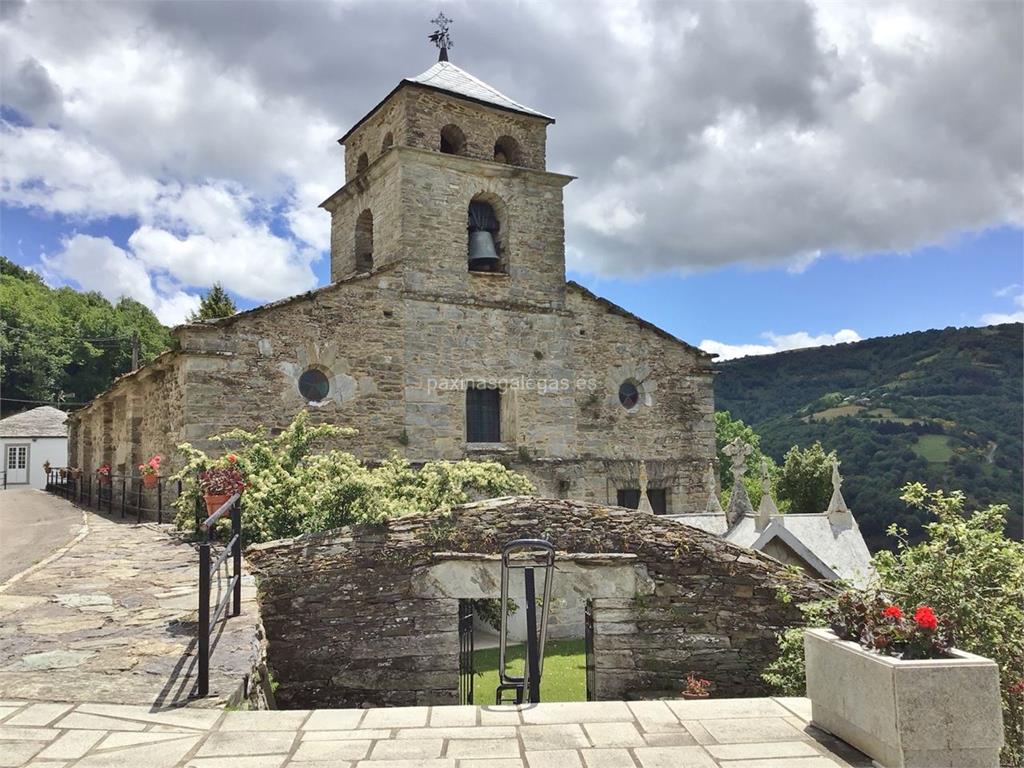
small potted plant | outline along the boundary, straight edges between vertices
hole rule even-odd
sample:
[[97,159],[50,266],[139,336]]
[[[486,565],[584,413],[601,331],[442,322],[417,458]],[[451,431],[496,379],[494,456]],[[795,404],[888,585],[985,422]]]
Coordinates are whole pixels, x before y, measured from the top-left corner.
[[226,456],[223,463],[217,463],[199,474],[199,482],[209,514],[213,514],[236,493],[240,493],[244,490],[245,484],[241,471],[237,468],[237,456],[233,455]]
[[82,470],[78,467],[73,467],[69,469],[70,476],[76,481],[80,479],[82,475]]
[[710,697],[710,691],[711,681],[698,677],[696,673],[690,672],[686,679],[686,687],[681,693],[682,699],[703,699]]
[[67,475],[67,469],[65,468],[60,468],[58,471],[59,476],[62,480],[66,479]]
[[111,465],[108,463],[103,463],[96,471],[98,481],[100,485],[110,485],[111,479]]
[[162,460],[160,455],[154,455],[145,463],[138,466],[139,471],[141,475],[143,485],[147,488],[152,488],[158,485],[160,464]]
[[51,471],[51,465],[49,461],[48,460],[44,462],[43,466],[44,474],[49,475]]

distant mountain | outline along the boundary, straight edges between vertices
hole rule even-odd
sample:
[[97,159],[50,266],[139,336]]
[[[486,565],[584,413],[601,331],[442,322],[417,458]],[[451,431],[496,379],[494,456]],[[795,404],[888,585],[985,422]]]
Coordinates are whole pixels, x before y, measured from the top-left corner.
[[843,492],[873,550],[889,545],[885,529],[893,522],[919,533],[922,521],[898,499],[902,484],[919,480],[934,488],[964,490],[970,504],[1006,503],[1011,509],[1009,532],[1020,539],[1022,530],[1022,447],[1024,426],[1024,326],[1018,323],[978,328],[953,328],[912,333],[842,345],[793,351],[719,363],[715,387],[716,406],[753,427],[762,437],[761,449],[779,462],[788,448],[820,440],[827,450],[836,450],[842,462]]

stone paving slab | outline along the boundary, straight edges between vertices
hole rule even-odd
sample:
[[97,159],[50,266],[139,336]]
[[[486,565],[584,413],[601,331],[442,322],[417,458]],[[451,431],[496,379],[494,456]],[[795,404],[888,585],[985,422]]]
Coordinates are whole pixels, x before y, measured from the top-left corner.
[[[868,768],[870,759],[814,728],[798,715],[778,717],[779,708],[789,713],[807,712],[806,699],[734,699],[697,702],[606,702],[493,707],[430,707],[297,711],[155,710],[149,707],[89,703],[56,705],[4,700],[0,714],[0,768],[300,768]],[[501,725],[488,725],[493,715],[501,715]],[[615,712],[622,720],[608,719]]]
[[[46,702],[101,702],[136,705],[221,707],[236,693],[258,657],[262,638],[252,579],[243,581],[242,615],[220,622],[212,640],[215,644],[211,662],[210,698],[191,701],[197,673],[196,641],[198,601],[198,553],[170,525],[136,524],[90,510],[80,510],[66,500],[35,490],[31,503],[63,506],[85,521],[83,533],[36,565],[0,585],[0,693],[4,698]],[[13,495],[5,503],[18,504],[21,496]],[[0,542],[0,558],[7,546]],[[0,715],[8,708],[0,703]]]

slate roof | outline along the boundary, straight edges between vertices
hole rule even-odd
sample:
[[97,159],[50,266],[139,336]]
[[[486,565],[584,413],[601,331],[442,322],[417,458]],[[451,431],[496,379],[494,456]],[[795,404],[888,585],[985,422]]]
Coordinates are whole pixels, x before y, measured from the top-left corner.
[[820,561],[833,575],[825,571],[820,574],[826,578],[838,577],[851,582],[858,587],[865,587],[874,576],[870,553],[855,520],[851,514],[839,515],[834,519],[827,514],[787,514],[772,516],[770,523],[763,531],[755,531],[756,515],[744,515],[723,538],[727,540],[759,551],[771,540],[778,539],[821,572],[822,570],[814,560]]
[[58,437],[67,438],[66,412],[51,406],[41,406],[0,420],[0,437]]
[[405,78],[403,82],[413,83],[444,91],[505,109],[551,120],[552,118],[511,99],[496,89],[448,61],[439,61],[417,77]]

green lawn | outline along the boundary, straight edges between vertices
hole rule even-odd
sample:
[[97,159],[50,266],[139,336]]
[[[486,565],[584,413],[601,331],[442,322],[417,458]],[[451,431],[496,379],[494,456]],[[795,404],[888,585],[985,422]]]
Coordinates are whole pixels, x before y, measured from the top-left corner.
[[[545,650],[544,668],[541,684],[541,701],[586,701],[585,650],[584,639],[574,640],[548,641]],[[476,650],[474,654],[474,666],[476,674],[474,681],[474,703],[478,705],[493,704],[495,700],[495,691],[498,684],[498,648]],[[508,647],[508,673],[522,677],[525,644]]]
[[953,451],[949,444],[949,437],[942,435],[925,434],[919,436],[913,447],[914,451],[928,462],[937,463],[947,463],[953,455]]

